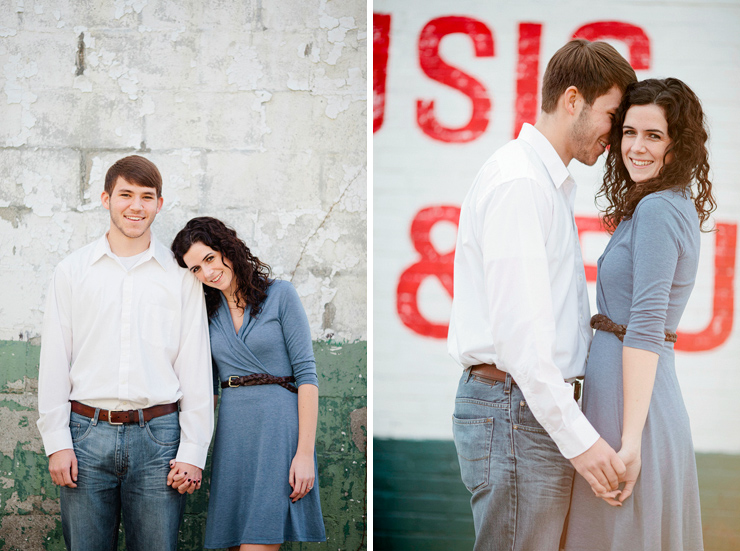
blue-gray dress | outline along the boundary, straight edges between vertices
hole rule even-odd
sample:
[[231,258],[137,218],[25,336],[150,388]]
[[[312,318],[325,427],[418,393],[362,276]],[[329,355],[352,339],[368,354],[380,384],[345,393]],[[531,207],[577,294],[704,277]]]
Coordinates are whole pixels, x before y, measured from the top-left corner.
[[652,398],[642,437],[642,468],[633,493],[621,507],[612,507],[594,495],[584,479],[576,474],[571,504],[566,547],[568,551],[634,550],[695,551],[703,549],[697,472],[689,421],[675,372],[674,344],[665,341],[664,330],[675,332],[694,284],[699,258],[699,220],[692,200],[679,192],[668,190],[651,194],[640,201],[632,218],[619,224],[598,263],[597,298],[598,312],[628,327],[623,343],[612,333],[596,331],[590,350],[585,379],[583,411],[600,435],[616,450],[620,450],[623,416],[622,348],[627,346],[659,353],[659,359]]
[[[295,504],[290,500],[289,469],[297,449],[298,426],[297,394],[275,384],[222,389],[213,455],[213,464],[205,542],[205,548],[225,548],[242,544],[273,544],[285,541],[326,541],[319,497],[318,468],[313,489]],[[209,326],[214,368],[221,382],[229,377],[263,373],[281,377],[294,375],[297,385],[318,383],[308,321],[297,292],[288,281],[274,280],[268,291],[260,313],[255,319],[246,310],[242,327],[236,333],[225,298]]]

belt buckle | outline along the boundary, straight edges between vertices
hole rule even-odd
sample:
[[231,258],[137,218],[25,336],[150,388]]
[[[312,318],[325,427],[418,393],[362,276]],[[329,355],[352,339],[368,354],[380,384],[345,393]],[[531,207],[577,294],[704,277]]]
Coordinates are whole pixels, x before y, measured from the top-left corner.
[[237,384],[232,384],[232,379],[237,379],[240,377],[238,376],[229,376],[228,383],[229,387],[231,388],[235,388],[239,386],[241,386]]
[[580,379],[576,379],[573,381],[574,397],[575,401],[577,401],[581,398],[582,394],[583,381]]
[[109,409],[108,414],[108,421],[109,425],[122,425],[125,423],[121,422],[113,422],[112,419],[112,414],[121,412],[122,414],[123,410],[119,411],[110,411]]

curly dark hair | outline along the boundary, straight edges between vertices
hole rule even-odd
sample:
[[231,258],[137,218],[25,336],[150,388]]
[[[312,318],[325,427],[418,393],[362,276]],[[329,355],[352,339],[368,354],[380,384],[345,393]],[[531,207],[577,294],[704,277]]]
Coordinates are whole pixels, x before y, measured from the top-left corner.
[[[676,189],[692,196],[699,216],[701,229],[716,206],[709,174],[708,153],[706,147],[708,132],[700,100],[686,84],[675,78],[649,79],[630,84],[615,115],[610,138],[611,145],[606,162],[606,170],[602,185],[597,194],[597,200],[603,196],[608,204],[603,211],[603,222],[609,233],[613,232],[621,221],[631,218],[640,200],[649,194],[666,189]],[[623,160],[621,152],[623,125],[628,109],[634,105],[647,105],[652,104],[661,107],[667,123],[668,135],[672,142],[666,150],[662,166],[657,176],[644,182],[636,183],[632,181]],[[692,181],[696,183],[696,194],[691,193]],[[666,164],[665,159],[672,151],[673,159]]]
[[[221,253],[222,257],[232,265],[237,286],[236,291],[237,306],[242,308],[251,307],[250,316],[254,318],[260,313],[262,305],[267,295],[267,289],[272,283],[270,266],[260,261],[237,235],[235,231],[219,220],[211,217],[197,217],[190,220],[174,239],[171,248],[179,265],[188,268],[183,258],[193,244],[199,242]],[[207,311],[209,320],[215,315],[221,302],[220,291],[204,284]]]

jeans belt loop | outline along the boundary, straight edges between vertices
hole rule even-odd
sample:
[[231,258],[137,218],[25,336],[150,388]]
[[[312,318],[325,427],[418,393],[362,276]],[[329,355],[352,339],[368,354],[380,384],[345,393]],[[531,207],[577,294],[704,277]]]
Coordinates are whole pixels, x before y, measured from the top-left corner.
[[505,386],[504,388],[505,394],[510,394],[513,379],[509,373],[507,373],[506,377]]
[[467,384],[472,376],[472,366],[471,366],[467,368],[466,369],[467,376],[465,382]]
[[102,408],[96,408],[95,411],[94,416],[92,420],[92,426],[96,426],[98,422],[101,409]]
[[138,412],[139,420],[139,426],[144,429],[145,423],[143,409],[138,409],[137,412]]

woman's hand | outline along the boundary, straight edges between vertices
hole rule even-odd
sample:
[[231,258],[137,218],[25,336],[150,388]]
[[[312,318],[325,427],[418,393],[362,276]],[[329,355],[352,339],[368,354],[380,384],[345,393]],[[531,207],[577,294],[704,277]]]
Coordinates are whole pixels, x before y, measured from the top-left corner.
[[315,477],[314,459],[312,454],[303,454],[298,452],[292,461],[289,473],[289,483],[294,491],[289,496],[293,503],[302,498],[313,488]]
[[632,494],[635,485],[641,469],[641,449],[624,445],[617,454],[624,463],[626,468],[626,472],[620,480],[624,485],[623,489],[603,493],[597,495],[610,505],[615,506],[621,506],[626,499]]
[[620,504],[624,502],[632,493],[641,469],[641,450],[623,446],[621,450],[618,453],[624,462],[627,469],[624,478],[625,485],[619,497]]
[[167,480],[167,485],[175,489],[181,494],[187,493],[192,494],[195,490],[200,489],[202,478],[202,470],[194,465],[170,460],[170,471]]

